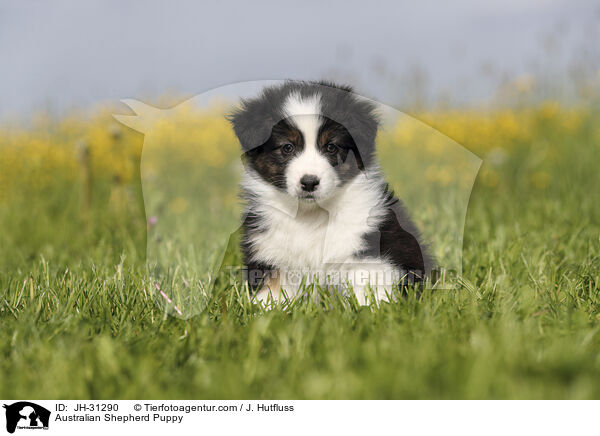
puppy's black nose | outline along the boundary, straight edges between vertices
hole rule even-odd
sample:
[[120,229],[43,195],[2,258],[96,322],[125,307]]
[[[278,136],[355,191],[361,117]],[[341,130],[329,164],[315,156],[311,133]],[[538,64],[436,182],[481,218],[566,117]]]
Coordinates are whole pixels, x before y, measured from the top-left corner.
[[300,179],[300,183],[303,190],[309,192],[313,192],[319,184],[320,182],[319,178],[313,175],[305,175]]

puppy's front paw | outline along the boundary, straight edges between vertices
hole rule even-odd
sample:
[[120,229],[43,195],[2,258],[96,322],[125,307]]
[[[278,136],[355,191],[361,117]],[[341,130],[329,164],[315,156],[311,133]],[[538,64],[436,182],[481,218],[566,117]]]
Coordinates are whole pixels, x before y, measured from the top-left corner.
[[261,289],[256,293],[255,300],[262,305],[268,309],[272,309],[274,305],[278,304],[282,299],[283,296],[278,278],[269,278]]

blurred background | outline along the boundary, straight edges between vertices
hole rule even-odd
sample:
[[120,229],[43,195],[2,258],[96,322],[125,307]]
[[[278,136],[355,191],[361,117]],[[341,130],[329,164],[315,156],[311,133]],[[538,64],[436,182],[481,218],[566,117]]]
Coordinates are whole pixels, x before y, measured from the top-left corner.
[[185,98],[227,84],[243,81],[273,79],[332,79],[353,84],[362,94],[403,110],[416,106],[510,103],[552,98],[570,102],[588,100],[600,85],[600,4],[592,0],[494,0],[490,1],[460,0],[449,3],[430,1],[413,2],[388,0],[375,3],[352,1],[321,2],[310,0],[283,5],[278,1],[236,2],[202,1],[161,2],[104,1],[0,2],[0,52],[2,56],[0,118],[28,119],[34,111],[45,110],[57,115],[74,108],[85,109],[100,102],[113,102],[130,97],[149,99],[169,93]]

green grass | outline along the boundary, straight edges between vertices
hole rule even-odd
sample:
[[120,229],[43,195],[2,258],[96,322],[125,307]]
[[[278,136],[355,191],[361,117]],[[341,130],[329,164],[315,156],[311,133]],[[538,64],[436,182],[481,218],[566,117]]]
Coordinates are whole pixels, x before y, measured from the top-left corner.
[[[304,300],[291,307],[267,311],[251,304],[238,287],[220,286],[205,312],[184,321],[167,315],[149,294],[152,285],[144,273],[145,235],[140,201],[128,214],[112,214],[100,201],[78,222],[66,208],[52,209],[56,198],[65,199],[67,193],[23,198],[1,212],[3,226],[0,281],[0,398],[304,398],[308,399],[469,398],[600,398],[600,222],[598,145],[592,132],[598,117],[593,117],[569,138],[541,130],[533,143],[520,144],[496,170],[500,181],[489,187],[479,177],[470,201],[465,232],[462,287],[453,291],[426,292],[420,300],[410,297],[376,307],[363,307],[333,298],[317,303]],[[535,187],[528,181],[532,171],[541,171],[550,175],[547,187]],[[141,197],[134,188],[133,198]]]

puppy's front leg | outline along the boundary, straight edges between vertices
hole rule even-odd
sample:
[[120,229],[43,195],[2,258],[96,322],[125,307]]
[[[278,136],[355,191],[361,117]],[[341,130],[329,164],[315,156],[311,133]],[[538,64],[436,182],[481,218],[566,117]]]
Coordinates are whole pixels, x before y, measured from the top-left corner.
[[277,274],[269,276],[261,288],[256,294],[256,301],[260,302],[267,306],[272,302],[275,303],[279,303],[283,298],[282,292],[279,271]]
[[398,273],[394,267],[385,262],[375,259],[354,259],[344,265],[342,272],[345,276],[347,281],[351,283],[355,295],[360,305],[367,305],[371,302],[378,303],[382,301],[389,301],[388,293],[392,290],[394,285],[398,280]]

